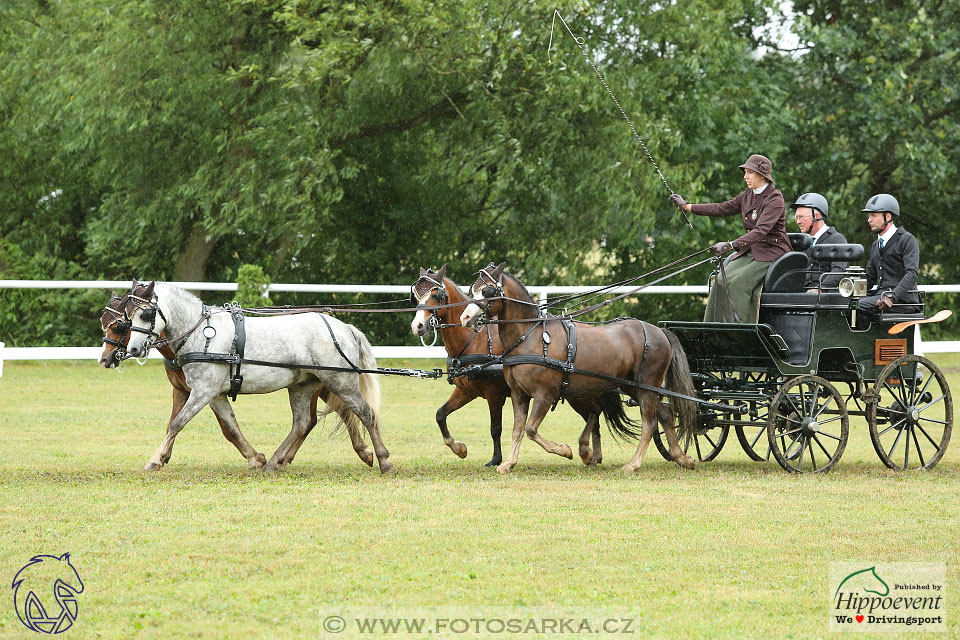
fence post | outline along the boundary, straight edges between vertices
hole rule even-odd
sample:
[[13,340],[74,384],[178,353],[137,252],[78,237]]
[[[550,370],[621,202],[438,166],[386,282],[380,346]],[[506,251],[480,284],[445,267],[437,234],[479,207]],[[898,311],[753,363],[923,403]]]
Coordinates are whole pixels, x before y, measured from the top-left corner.
[[3,358],[4,348],[5,344],[2,342],[0,342],[0,377],[2,377],[3,367]]

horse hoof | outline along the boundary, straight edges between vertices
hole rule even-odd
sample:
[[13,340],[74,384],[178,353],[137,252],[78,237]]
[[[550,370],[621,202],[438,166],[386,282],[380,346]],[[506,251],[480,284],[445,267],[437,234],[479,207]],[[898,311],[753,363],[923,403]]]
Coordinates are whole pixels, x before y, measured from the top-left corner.
[[278,473],[279,469],[278,465],[272,463],[268,463],[262,467],[263,473]]
[[581,452],[580,455],[582,461],[584,465],[589,466],[595,464],[592,454],[589,450],[585,453]]
[[681,461],[681,467],[691,470],[695,469],[695,461],[689,456],[685,456]]
[[393,474],[395,467],[391,462],[385,460],[381,463],[380,468],[382,475]]
[[502,457],[499,457],[495,456],[488,462],[483,466],[486,467],[499,466],[502,462]]
[[368,465],[366,466],[373,467],[374,457],[371,451],[367,450],[362,454],[361,459]]
[[568,459],[573,459],[572,449],[567,445],[563,443],[561,453],[560,455]]
[[160,469],[163,465],[158,463],[153,462],[149,462],[144,468],[145,471],[155,471]]
[[639,471],[639,465],[634,465],[629,463],[621,466],[621,471],[625,473],[632,474]]
[[463,459],[467,457],[467,449],[466,445],[462,442],[458,441],[454,441],[450,446],[450,448],[459,458]]
[[248,460],[249,468],[253,470],[259,469],[263,468],[266,463],[266,459],[264,453],[257,453],[253,459]]
[[508,463],[503,463],[497,466],[497,471],[501,474],[507,474],[511,473],[513,466]]

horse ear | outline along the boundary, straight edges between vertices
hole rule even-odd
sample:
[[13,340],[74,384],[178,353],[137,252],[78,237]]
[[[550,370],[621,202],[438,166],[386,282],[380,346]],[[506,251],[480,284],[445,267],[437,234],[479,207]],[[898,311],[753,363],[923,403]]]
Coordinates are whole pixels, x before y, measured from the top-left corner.
[[506,263],[502,261],[494,270],[492,274],[491,274],[495,279],[499,280],[502,276],[505,269]]
[[131,286],[131,292],[135,291],[135,290],[139,283],[137,279],[138,278],[133,278]]
[[422,267],[420,267],[420,277],[427,273],[427,270]]
[[438,278],[437,279],[442,282],[445,276],[445,271],[447,267],[447,265],[445,262],[437,273]]
[[111,290],[111,299],[120,297],[115,290]]
[[143,297],[149,300],[153,294],[155,285],[155,281],[151,281],[147,287],[147,288],[143,293]]

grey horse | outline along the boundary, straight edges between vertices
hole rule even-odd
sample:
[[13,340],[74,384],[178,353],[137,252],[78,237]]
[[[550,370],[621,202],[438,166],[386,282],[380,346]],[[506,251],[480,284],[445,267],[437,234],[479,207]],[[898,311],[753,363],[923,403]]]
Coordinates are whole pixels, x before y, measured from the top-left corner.
[[[146,466],[146,470],[158,469],[169,461],[176,435],[207,404],[224,420],[232,440],[251,467],[273,471],[291,462],[305,439],[317,422],[316,412],[311,410],[311,401],[318,393],[328,405],[322,416],[335,411],[348,431],[355,451],[366,464],[372,466],[373,456],[364,443],[360,424],[368,431],[382,474],[394,470],[379,431],[380,388],[377,374],[352,372],[351,363],[362,369],[376,369],[376,361],[369,343],[363,333],[351,325],[318,313],[298,313],[289,315],[245,318],[245,359],[288,365],[284,367],[243,364],[241,394],[263,394],[287,388],[293,419],[291,432],[268,461],[247,442],[240,431],[227,396],[230,386],[230,367],[224,363],[194,362],[183,364],[183,372],[191,393],[182,409],[169,424],[165,438]],[[171,338],[168,343],[178,355],[193,353],[230,354],[236,330],[231,314],[224,309],[211,308],[208,321],[203,316],[206,307],[199,298],[171,283],[152,283],[139,295],[128,294],[125,312],[131,323],[126,351],[133,357],[144,357],[162,333]],[[342,368],[347,370],[324,370],[299,368],[295,365]]]

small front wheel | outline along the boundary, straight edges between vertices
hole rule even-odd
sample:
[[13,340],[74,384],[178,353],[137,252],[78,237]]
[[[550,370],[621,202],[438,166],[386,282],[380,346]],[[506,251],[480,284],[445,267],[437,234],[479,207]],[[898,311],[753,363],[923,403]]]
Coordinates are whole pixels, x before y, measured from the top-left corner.
[[768,415],[767,429],[768,443],[777,462],[786,470],[793,473],[823,472],[832,468],[841,458],[847,442],[849,430],[849,417],[843,398],[837,389],[825,379],[810,374],[788,379],[772,400]]
[[[698,463],[711,461],[719,455],[729,435],[729,426],[715,427],[698,427],[688,446],[682,446],[684,453],[691,456]],[[656,447],[665,460],[672,462],[666,436],[662,426],[658,425],[657,431],[653,439]]]

